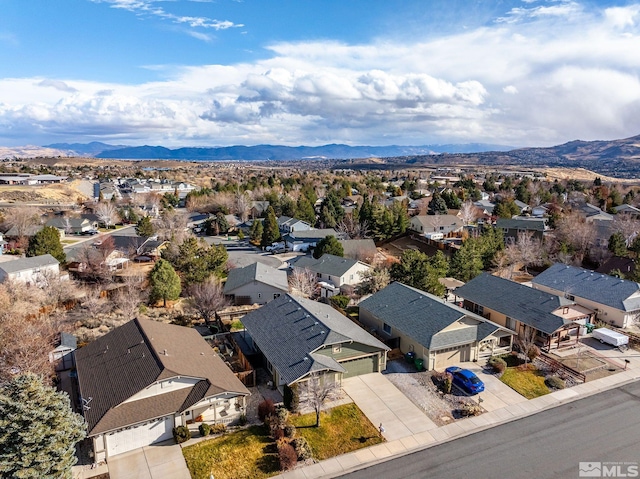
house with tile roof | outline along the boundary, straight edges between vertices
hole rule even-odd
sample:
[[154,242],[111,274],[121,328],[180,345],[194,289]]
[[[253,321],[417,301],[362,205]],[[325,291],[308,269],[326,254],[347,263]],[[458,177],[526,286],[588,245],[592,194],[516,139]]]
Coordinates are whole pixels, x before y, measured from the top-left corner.
[[25,284],[38,286],[46,282],[47,278],[53,276],[60,277],[59,261],[49,254],[37,256],[22,258],[0,263],[0,283],[7,281],[13,281]]
[[387,346],[329,305],[286,294],[274,300],[257,310],[250,312],[241,319],[246,329],[242,336],[253,349],[261,354],[266,368],[273,377],[273,384],[283,393],[284,387],[306,381],[312,373],[321,374],[325,379],[339,383],[344,378],[381,371],[386,368]]
[[321,288],[321,297],[330,297],[339,294],[350,294],[357,285],[361,283],[362,279],[361,273],[371,270],[371,266],[360,261],[353,259],[328,254],[324,254],[321,258],[317,259],[309,256],[300,257],[294,264],[294,268],[306,269],[314,273]]
[[223,289],[224,293],[231,301],[235,305],[264,304],[289,292],[288,280],[286,271],[277,269],[258,262],[239,268],[235,268],[229,271],[228,276]]
[[426,370],[441,370],[461,362],[485,359],[494,354],[499,354],[510,351],[514,332],[508,329],[436,296],[398,282],[394,282],[360,303],[360,322],[369,330],[384,338],[389,338],[384,342],[393,348],[398,348],[404,353],[413,352],[417,358],[423,359]]
[[533,339],[547,350],[577,343],[582,332],[585,333],[585,326],[593,318],[593,311],[569,299],[486,273],[484,273],[456,289],[455,295],[464,298],[463,306],[468,309],[516,332],[520,338]]
[[532,284],[535,289],[544,291],[564,297],[594,311],[597,319],[620,328],[628,327],[640,317],[640,284],[633,281],[625,280],[577,267],[556,263],[533,279]]
[[83,415],[88,426],[88,436],[92,441],[96,461],[107,460],[115,455],[170,439],[174,427],[199,422],[231,424],[239,420],[245,409],[245,398],[250,393],[206,341],[194,329],[143,319],[134,319],[76,351],[77,377]]

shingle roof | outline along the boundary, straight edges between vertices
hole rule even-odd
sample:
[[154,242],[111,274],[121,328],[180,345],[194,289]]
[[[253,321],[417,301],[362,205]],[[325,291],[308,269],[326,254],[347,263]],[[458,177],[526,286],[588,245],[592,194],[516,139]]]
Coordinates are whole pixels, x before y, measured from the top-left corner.
[[312,272],[326,274],[333,276],[342,276],[359,262],[353,259],[341,257],[329,254],[324,254],[321,258],[317,259],[305,256],[298,259],[295,263],[295,267],[308,269]]
[[394,282],[360,303],[360,309],[367,311],[380,320],[413,339],[428,349],[439,349],[474,342],[479,337],[483,338],[500,328],[493,324],[464,328],[448,331],[442,331],[464,317],[470,317],[481,322],[486,322],[485,319],[428,293],[398,282]]
[[566,305],[574,304],[573,302],[555,295],[531,288],[518,283],[485,273],[483,273],[462,286],[456,289],[455,294],[467,300],[500,313],[535,328],[540,331],[550,334],[561,328],[566,323],[563,319],[552,312]]
[[496,227],[506,229],[523,229],[533,231],[545,231],[545,221],[542,219],[530,219],[508,218],[498,218],[496,222]]
[[330,228],[328,229],[321,229],[299,230],[294,231],[286,235],[285,238],[288,237],[293,241],[300,240],[319,240],[323,239],[327,236],[333,236],[339,239],[343,237],[343,235],[338,233],[335,229]]
[[0,270],[2,270],[8,274],[24,271],[32,270],[34,268],[49,266],[54,265],[58,265],[59,261],[49,254],[45,254],[45,255],[23,258],[11,261],[0,263]]
[[345,370],[336,362],[328,357],[312,353],[325,345],[339,344],[352,341],[385,350],[389,348],[330,306],[325,304],[297,297],[287,294],[244,316],[242,321],[247,331],[265,356],[288,385],[313,371],[327,369],[339,371]]
[[640,309],[640,284],[632,281],[619,279],[605,274],[601,274],[588,270],[559,263],[556,263],[532,280],[533,285],[545,286],[563,293],[586,299],[624,311],[632,311]]
[[228,277],[224,287],[224,293],[229,294],[238,288],[254,281],[256,281],[273,286],[287,292],[289,291],[286,271],[276,269],[258,262],[240,268],[236,268],[229,271]]
[[[135,319],[121,326],[86,346],[76,351],[76,361],[81,395],[90,407],[83,412],[89,427],[89,435],[93,435],[182,410],[204,398],[229,392],[246,396],[249,392],[194,329],[147,320]],[[157,381],[178,376],[203,379],[193,387],[132,402],[125,405],[121,403]]]

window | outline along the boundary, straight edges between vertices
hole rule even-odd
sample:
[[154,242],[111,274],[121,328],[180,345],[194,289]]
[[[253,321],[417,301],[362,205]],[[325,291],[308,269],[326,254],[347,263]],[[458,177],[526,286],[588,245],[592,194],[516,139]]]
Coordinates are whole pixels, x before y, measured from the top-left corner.
[[274,299],[275,299],[281,296],[281,293],[274,293],[274,297],[273,295]]
[[258,298],[261,298],[261,293],[258,293]]
[[513,318],[507,317],[506,320],[506,324],[507,328],[514,330],[516,329],[516,322]]
[[392,330],[390,325],[389,325],[386,323],[384,323],[383,326],[383,330],[385,333],[390,335]]
[[565,298],[569,299],[570,301],[574,301],[575,299],[575,297],[574,296],[569,294],[565,294]]
[[339,344],[335,345],[333,345],[332,352],[335,354],[337,354],[341,352],[341,345]]

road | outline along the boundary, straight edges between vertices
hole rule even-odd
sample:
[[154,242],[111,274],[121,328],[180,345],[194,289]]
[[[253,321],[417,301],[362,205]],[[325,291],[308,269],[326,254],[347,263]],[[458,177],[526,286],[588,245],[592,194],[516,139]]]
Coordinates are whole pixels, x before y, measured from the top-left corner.
[[[456,479],[461,478],[486,479],[492,478],[517,479],[575,479],[579,477],[579,462],[625,462],[634,465],[640,464],[640,381],[608,391],[434,447],[342,476],[349,479],[396,478]],[[615,471],[613,477],[639,477],[631,474],[624,476]],[[620,473],[633,472],[626,469],[629,465],[621,465]],[[604,464],[607,468],[614,465]]]

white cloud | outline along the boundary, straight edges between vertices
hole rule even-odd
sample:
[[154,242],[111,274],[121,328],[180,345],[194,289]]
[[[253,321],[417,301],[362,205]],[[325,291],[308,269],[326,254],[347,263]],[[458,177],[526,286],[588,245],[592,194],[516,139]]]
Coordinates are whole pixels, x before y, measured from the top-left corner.
[[512,85],[508,85],[503,88],[503,92],[509,94],[514,95],[518,93],[518,89],[514,86]]
[[50,87],[60,91],[73,93],[78,91],[63,81],[49,79],[45,79],[36,84],[37,86],[44,87]]

